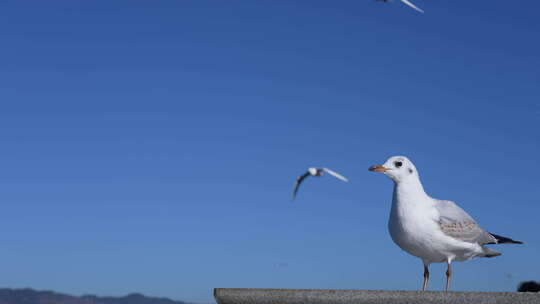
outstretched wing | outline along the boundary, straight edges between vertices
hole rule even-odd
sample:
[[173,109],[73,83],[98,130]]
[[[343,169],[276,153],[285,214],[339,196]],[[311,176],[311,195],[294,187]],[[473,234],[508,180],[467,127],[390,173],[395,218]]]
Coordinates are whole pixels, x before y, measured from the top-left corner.
[[301,184],[304,180],[306,178],[311,175],[309,171],[304,174],[298,177],[295,182],[294,187],[292,198],[293,201],[296,197],[298,191]]
[[497,239],[489,233],[482,229],[474,220],[474,219],[455,203],[451,201],[436,200],[436,208],[440,214],[438,222],[441,229],[445,234],[454,238],[465,242],[482,244],[497,244]]
[[345,182],[348,182],[348,179],[345,177],[334,171],[327,168],[323,168],[324,171],[337,178]]
[[416,10],[422,13],[424,13],[424,11],[416,6],[414,4],[407,0],[401,0],[403,3]]

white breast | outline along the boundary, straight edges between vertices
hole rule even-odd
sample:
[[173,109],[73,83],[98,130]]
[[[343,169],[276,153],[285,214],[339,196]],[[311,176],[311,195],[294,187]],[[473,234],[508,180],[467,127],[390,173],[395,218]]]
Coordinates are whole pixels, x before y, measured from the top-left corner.
[[449,259],[456,260],[467,260],[473,257],[471,250],[479,249],[479,245],[460,241],[444,234],[441,230],[438,223],[439,213],[434,206],[433,201],[428,195],[417,195],[413,193],[399,193],[397,196],[395,190],[389,222],[389,231],[393,240],[401,249],[430,263],[437,262],[444,262]]
[[441,242],[441,238],[446,238],[439,229],[437,220],[438,218],[438,212],[431,203],[428,196],[424,197],[410,193],[400,193],[401,195],[395,192],[389,222],[389,232],[394,242],[402,249],[407,252],[424,260],[431,262],[441,262],[446,261],[448,255],[445,244]]

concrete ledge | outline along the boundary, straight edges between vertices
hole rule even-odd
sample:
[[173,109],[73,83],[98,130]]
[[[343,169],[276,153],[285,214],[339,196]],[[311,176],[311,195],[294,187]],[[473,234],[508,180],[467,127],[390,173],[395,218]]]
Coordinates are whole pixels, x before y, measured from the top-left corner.
[[430,291],[426,292],[416,291],[388,291],[366,290],[300,290],[278,289],[239,289],[217,288],[214,291],[214,296],[218,304],[349,304],[356,303],[360,304],[399,303],[443,303],[447,304],[478,303],[488,303],[492,304],[507,303],[514,303],[518,304],[531,303],[540,303],[540,293],[494,292],[446,292]]

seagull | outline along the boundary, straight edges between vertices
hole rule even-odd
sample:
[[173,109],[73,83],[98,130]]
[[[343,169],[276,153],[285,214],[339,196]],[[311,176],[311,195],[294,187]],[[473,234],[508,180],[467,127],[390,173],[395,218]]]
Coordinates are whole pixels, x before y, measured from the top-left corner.
[[502,254],[485,246],[489,244],[501,244],[505,243],[522,244],[522,242],[487,232],[478,225],[474,219],[455,203],[451,201],[434,199],[425,193],[416,168],[410,160],[403,156],[395,156],[390,158],[382,165],[376,165],[369,168],[369,171],[382,173],[394,181],[394,192],[388,227],[392,239],[401,249],[423,260],[424,269],[423,292],[427,289],[429,278],[429,264],[434,263],[447,263],[446,282],[446,292],[450,289],[452,274],[452,262],[469,260],[476,257],[495,257]]
[[[399,0],[402,2],[412,8],[419,12],[424,13],[424,11],[416,6],[411,2],[407,0]],[[384,2],[388,2],[392,0],[377,0],[375,1]]]
[[327,168],[309,168],[307,172],[297,178],[295,182],[292,199],[294,200],[296,197],[298,191],[301,184],[307,177],[311,176],[315,176],[319,177],[324,176],[325,172],[345,182],[349,182],[347,178],[332,170]]

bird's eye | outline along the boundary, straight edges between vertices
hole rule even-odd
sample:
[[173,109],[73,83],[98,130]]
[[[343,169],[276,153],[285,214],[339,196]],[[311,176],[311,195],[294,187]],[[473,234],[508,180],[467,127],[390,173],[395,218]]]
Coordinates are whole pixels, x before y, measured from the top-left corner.
[[397,160],[394,164],[396,168],[400,168],[403,164],[402,162],[398,161]]

